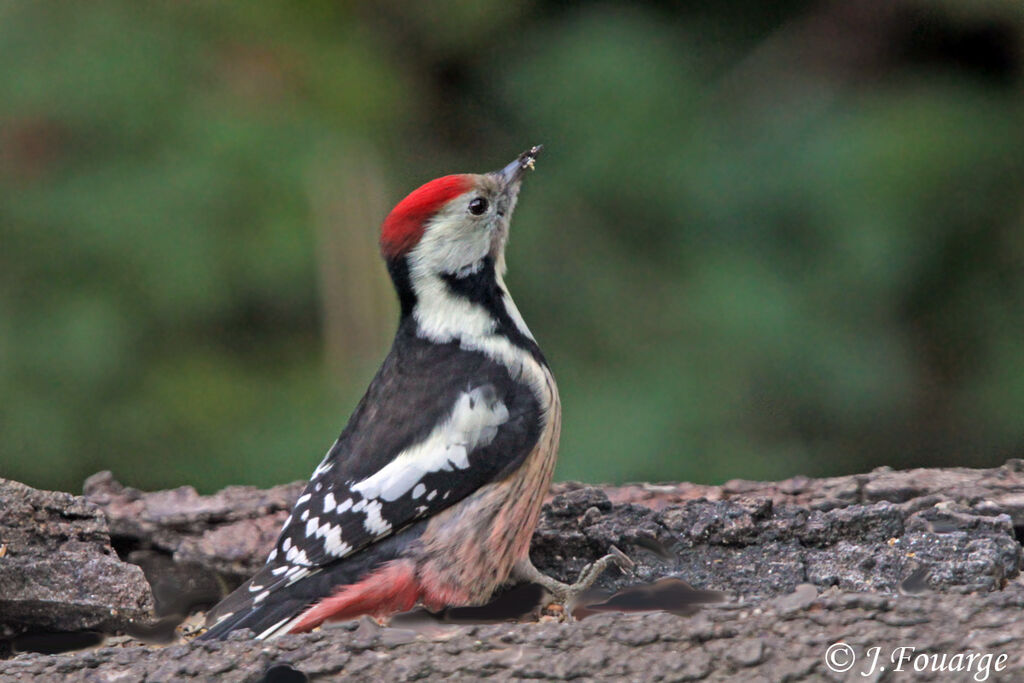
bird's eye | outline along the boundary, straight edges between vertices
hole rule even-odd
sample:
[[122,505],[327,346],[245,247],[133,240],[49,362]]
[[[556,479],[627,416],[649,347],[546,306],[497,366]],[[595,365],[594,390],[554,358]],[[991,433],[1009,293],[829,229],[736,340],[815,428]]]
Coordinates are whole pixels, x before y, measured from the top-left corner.
[[476,197],[470,202],[468,207],[471,214],[479,216],[486,212],[488,208],[488,201],[482,197]]

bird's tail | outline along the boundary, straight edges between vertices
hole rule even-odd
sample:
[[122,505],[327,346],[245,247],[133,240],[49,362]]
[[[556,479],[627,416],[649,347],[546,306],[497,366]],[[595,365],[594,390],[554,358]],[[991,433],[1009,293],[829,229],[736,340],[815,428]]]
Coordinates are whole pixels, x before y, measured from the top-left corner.
[[262,592],[261,573],[241,586],[218,605],[207,616],[208,629],[199,640],[221,640],[234,630],[251,629],[257,639],[268,639],[287,633],[299,633],[309,631],[327,620],[338,621],[352,619],[365,614],[380,616],[411,609],[419,599],[420,593],[413,562],[405,560],[396,560],[385,563],[352,583],[338,582],[339,577],[321,571],[296,583],[272,589],[264,599],[255,602],[253,595]]
[[312,566],[285,565],[289,568],[283,571],[281,563],[269,564],[225,598],[207,614],[208,630],[200,638],[206,640],[221,639],[237,629],[251,629],[258,638],[264,639],[287,633],[308,631],[326,620],[341,620],[354,618],[363,614],[382,615],[410,609],[420,597],[414,562],[403,558],[407,548],[419,538],[428,521],[423,520],[373,544],[370,548],[327,564]]
[[219,640],[225,638],[229,633],[241,629],[251,629],[258,639],[267,639],[289,632],[289,622],[294,620],[297,614],[301,614],[305,606],[304,601],[296,599],[290,600],[279,600],[256,609],[242,610],[238,612],[225,614],[196,640]]
[[[279,582],[265,568],[245,582],[208,612],[206,619],[208,630],[198,638],[204,640],[222,639],[231,632],[240,629],[250,629],[261,639],[276,636],[290,619],[301,613],[309,603],[311,596],[304,590],[288,590],[292,586],[265,585]],[[268,592],[261,601],[256,599],[263,590]]]

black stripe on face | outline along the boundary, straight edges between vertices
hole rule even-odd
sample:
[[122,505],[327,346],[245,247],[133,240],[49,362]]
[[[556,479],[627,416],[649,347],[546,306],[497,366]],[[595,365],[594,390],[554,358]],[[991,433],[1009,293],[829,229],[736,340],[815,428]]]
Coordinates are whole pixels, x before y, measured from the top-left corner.
[[528,352],[540,363],[546,366],[546,362],[542,353],[535,341],[521,332],[512,319],[503,302],[505,293],[497,282],[494,261],[490,256],[483,258],[481,267],[474,272],[462,275],[455,273],[445,273],[441,276],[451,293],[464,298],[486,309],[497,323],[496,332],[505,337],[514,345]]

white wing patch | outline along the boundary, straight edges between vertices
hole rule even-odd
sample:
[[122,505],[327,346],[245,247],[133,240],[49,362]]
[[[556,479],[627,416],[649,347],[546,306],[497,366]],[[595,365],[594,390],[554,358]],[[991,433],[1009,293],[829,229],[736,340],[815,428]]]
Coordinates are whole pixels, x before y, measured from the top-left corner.
[[[458,398],[450,419],[433,430],[426,439],[400,454],[386,466],[367,478],[351,486],[352,490],[359,492],[367,499],[396,500],[417,486],[426,474],[443,470],[466,469],[469,465],[468,455],[475,449],[489,444],[495,438],[499,427],[509,419],[509,412],[504,403],[495,397],[493,388],[488,385],[465,392]],[[368,509],[367,529],[370,522]]]
[[365,509],[366,518],[364,522],[364,527],[368,532],[378,536],[383,536],[390,532],[392,527],[390,523],[383,519],[381,515],[382,505],[379,500],[374,499],[366,501]]
[[317,526],[318,518],[313,518],[307,525],[306,532],[308,537],[313,538],[322,538],[325,552],[330,555],[338,557],[343,557],[352,549],[350,545],[341,540],[342,526],[326,522]]
[[331,525],[324,535],[324,543],[325,551],[329,554],[340,558],[348,554],[352,549],[351,545],[341,540],[341,527],[337,525]]
[[[412,499],[427,503],[440,495],[438,489],[428,489],[422,478],[431,473],[470,468],[470,453],[489,444],[496,438],[499,428],[509,420],[509,409],[498,397],[492,384],[465,390],[455,401],[449,418],[433,430],[420,442],[408,448],[379,470],[359,482],[332,483],[315,480],[329,470],[329,463],[323,462],[314,474],[314,490],[300,496],[284,525],[283,538],[267,560],[282,563],[270,572],[280,582],[289,585],[315,574],[325,558],[344,558],[355,550],[354,544],[368,539],[358,532],[347,541],[343,537],[346,526],[353,535],[352,523],[361,524],[367,534],[378,539],[393,532],[393,523],[384,517],[388,504],[408,494]],[[249,590],[258,594],[253,602],[263,602],[268,586],[252,585]],[[418,517],[429,507],[422,504],[415,508]],[[293,516],[300,522],[289,534]],[[443,500],[452,492],[444,491]]]
[[286,554],[285,558],[288,563],[297,567],[307,567],[312,565],[305,551],[299,549],[293,545],[289,549]]

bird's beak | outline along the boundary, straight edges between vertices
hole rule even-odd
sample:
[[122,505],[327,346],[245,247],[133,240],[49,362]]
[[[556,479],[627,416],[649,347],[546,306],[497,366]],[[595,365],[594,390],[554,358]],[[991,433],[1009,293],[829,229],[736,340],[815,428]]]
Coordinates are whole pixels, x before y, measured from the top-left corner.
[[528,170],[533,170],[536,159],[544,145],[537,145],[522,153],[512,162],[495,174],[500,178],[503,184],[507,187],[517,184],[522,178]]

